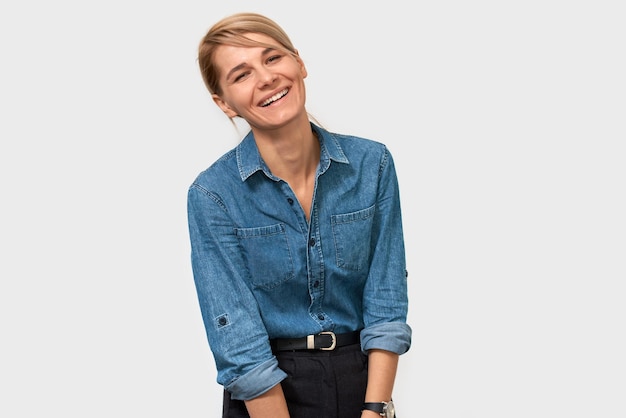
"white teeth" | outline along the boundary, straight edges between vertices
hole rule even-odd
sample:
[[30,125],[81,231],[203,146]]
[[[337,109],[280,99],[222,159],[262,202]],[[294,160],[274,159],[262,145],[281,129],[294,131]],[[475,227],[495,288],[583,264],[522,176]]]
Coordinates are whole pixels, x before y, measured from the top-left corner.
[[276,94],[265,101],[260,105],[264,107],[267,106],[270,104],[286,95],[288,91],[288,89],[287,88],[282,91]]

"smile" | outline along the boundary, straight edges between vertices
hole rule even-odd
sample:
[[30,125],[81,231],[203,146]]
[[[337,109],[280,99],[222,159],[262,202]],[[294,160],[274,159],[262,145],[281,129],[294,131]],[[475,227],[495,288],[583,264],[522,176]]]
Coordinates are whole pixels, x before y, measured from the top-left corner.
[[288,92],[289,90],[290,89],[286,88],[285,89],[269,98],[263,102],[261,104],[262,107],[265,107],[285,96]]

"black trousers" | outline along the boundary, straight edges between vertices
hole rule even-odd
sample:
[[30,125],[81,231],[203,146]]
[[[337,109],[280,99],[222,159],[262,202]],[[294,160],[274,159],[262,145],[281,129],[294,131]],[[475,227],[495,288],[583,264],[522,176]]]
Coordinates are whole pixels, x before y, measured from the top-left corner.
[[[286,398],[291,418],[360,418],[367,382],[367,356],[362,353],[359,343],[327,351],[291,351],[275,353],[281,369],[287,373],[288,377],[280,383]],[[249,418],[244,402],[231,399],[229,392],[224,391],[223,412],[223,418]]]

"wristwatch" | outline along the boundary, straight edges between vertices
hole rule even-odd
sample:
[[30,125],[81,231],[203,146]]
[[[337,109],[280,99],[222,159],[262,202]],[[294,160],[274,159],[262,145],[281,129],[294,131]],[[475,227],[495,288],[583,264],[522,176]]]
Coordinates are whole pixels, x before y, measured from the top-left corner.
[[362,410],[370,410],[379,413],[382,417],[387,418],[395,418],[395,410],[394,406],[393,401],[390,400],[389,402],[367,402],[363,404]]

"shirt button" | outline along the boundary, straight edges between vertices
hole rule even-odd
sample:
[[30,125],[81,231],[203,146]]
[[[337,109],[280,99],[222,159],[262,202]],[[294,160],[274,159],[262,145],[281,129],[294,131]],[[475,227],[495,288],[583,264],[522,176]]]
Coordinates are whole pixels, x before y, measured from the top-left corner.
[[309,240],[309,244],[311,247],[315,246],[316,241],[314,240],[316,239],[312,238]]
[[320,283],[319,281],[315,281],[313,285],[315,288],[319,287]]
[[294,204],[294,200],[292,198],[288,198],[287,200],[290,205],[293,205]]
[[318,314],[318,319],[320,320],[324,320],[325,318],[323,314]]

